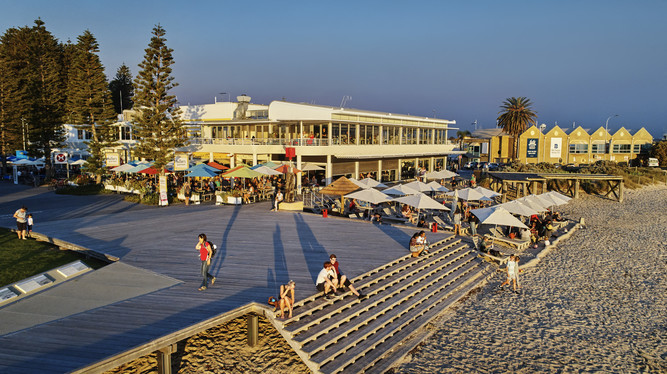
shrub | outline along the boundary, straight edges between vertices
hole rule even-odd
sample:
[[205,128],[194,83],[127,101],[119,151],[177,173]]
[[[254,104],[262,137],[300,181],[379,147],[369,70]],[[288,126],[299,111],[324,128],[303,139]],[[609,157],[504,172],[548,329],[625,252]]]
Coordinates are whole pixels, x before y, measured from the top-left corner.
[[56,190],[55,192],[58,194],[81,195],[93,195],[100,194],[104,190],[104,186],[101,184],[86,184],[82,185],[67,185],[63,187]]

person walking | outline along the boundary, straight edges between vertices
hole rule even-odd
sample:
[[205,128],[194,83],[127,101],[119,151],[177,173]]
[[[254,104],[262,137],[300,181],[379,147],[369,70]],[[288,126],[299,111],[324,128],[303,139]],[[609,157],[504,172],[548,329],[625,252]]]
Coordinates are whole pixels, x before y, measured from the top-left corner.
[[201,265],[201,274],[203,278],[202,284],[198,290],[203,291],[208,288],[208,280],[211,279],[211,285],[213,285],[217,277],[212,276],[209,272],[209,268],[211,263],[211,259],[213,251],[210,244],[207,240],[207,236],[203,233],[198,235],[198,242],[194,248],[199,251],[200,255]]
[[508,285],[513,281],[513,292],[519,294],[518,289],[520,288],[518,284],[519,262],[519,257],[515,255],[511,255],[506,268],[507,277],[506,281],[501,284],[500,288],[503,289],[504,285]]
[[17,222],[17,231],[18,239],[22,240],[26,240],[27,228],[27,207],[23,206],[13,214],[13,218],[15,218]]
[[32,214],[28,214],[27,223],[27,233],[28,237],[31,237],[31,235],[33,227],[34,219],[33,221],[33,216]]

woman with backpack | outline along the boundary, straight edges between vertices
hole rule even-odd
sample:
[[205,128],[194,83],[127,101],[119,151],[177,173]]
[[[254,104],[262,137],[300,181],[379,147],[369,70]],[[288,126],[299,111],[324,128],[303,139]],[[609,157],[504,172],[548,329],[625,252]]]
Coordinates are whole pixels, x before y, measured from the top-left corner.
[[199,251],[200,255],[200,259],[202,262],[201,268],[201,272],[203,279],[202,284],[198,290],[203,291],[207,289],[208,285],[208,280],[211,279],[211,285],[213,285],[217,277],[212,276],[209,272],[209,268],[211,263],[211,259],[213,254],[213,249],[211,245],[207,240],[207,236],[203,233],[198,235],[198,242],[194,249]]

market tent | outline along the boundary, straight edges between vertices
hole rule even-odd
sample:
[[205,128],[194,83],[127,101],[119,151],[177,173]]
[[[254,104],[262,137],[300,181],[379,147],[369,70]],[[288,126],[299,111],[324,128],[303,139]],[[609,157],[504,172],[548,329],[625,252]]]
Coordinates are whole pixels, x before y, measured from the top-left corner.
[[365,178],[361,180],[358,180],[356,184],[362,187],[363,188],[383,188],[387,187],[386,185],[372,178]]
[[416,180],[408,183],[403,184],[403,186],[416,190],[420,192],[429,192],[433,190],[431,187],[424,183],[420,181]]
[[529,217],[533,215],[537,215],[539,212],[532,208],[517,200],[515,200],[497,205],[503,208],[512,214],[514,214]]
[[267,175],[278,175],[282,174],[282,173],[276,170],[270,168],[266,166],[260,166],[254,169],[250,169],[262,174]]
[[424,194],[420,193],[396,198],[391,201],[397,202],[408,205],[420,210],[423,209],[427,209],[450,210],[446,206],[427,196]]
[[409,195],[420,194],[420,192],[419,191],[409,187],[407,187],[404,185],[398,185],[391,188],[384,190],[383,189],[383,193],[390,195],[398,196]]
[[459,175],[455,173],[448,170],[442,170],[438,171],[435,171],[424,174],[424,178],[429,179],[448,179]]
[[229,169],[229,167],[222,165],[214,161],[212,161],[207,163],[207,166],[212,167],[219,170],[225,170]]
[[391,197],[373,188],[364,189],[348,194],[344,195],[345,198],[354,199],[367,202],[374,204],[378,204],[383,202],[390,201]]
[[314,171],[325,170],[325,169],[318,165],[309,163],[303,165],[301,170],[304,171]]
[[470,211],[473,214],[479,219],[481,224],[487,224],[496,225],[517,227],[522,228],[529,228],[520,221],[509,212],[503,208],[498,206],[486,208],[474,209]]

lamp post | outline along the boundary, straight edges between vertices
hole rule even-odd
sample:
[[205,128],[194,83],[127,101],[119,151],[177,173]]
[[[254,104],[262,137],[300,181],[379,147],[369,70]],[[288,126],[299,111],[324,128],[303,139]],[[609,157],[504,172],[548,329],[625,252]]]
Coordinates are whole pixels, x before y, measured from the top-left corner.
[[608,124],[610,119],[619,116],[618,114],[614,114],[614,115],[608,117],[606,121],[605,127],[606,135],[606,141],[605,143],[607,147],[607,152],[609,155],[611,161],[611,144],[610,146],[609,141]]

